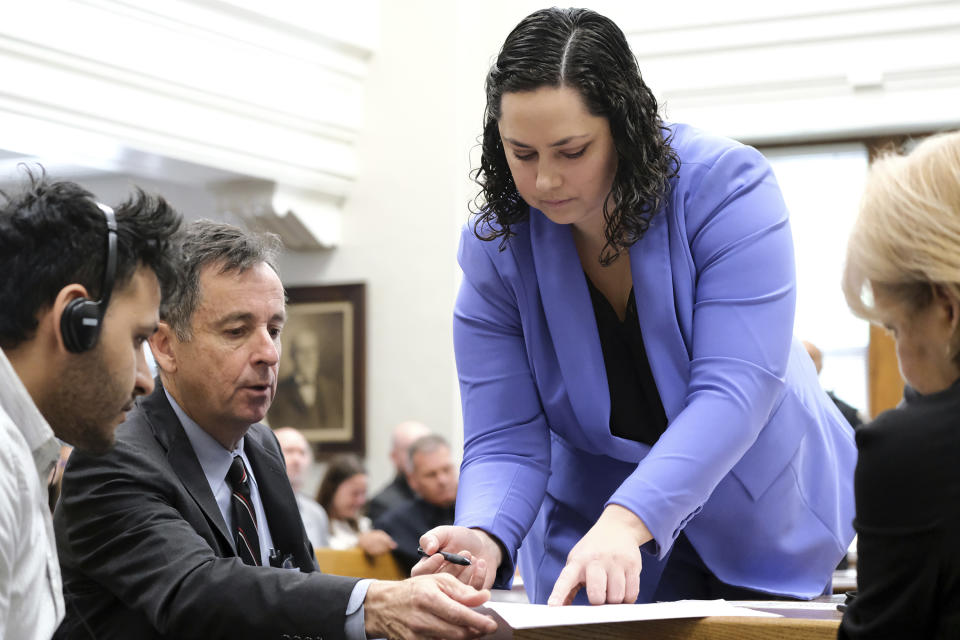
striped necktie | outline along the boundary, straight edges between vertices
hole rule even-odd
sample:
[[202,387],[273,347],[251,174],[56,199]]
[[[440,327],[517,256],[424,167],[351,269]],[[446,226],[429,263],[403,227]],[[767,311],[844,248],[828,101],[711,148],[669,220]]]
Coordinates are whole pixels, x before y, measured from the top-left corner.
[[231,505],[235,544],[238,556],[248,565],[261,565],[261,557],[258,531],[254,509],[252,504],[249,479],[246,467],[240,456],[235,456],[228,472],[227,477],[232,490]]

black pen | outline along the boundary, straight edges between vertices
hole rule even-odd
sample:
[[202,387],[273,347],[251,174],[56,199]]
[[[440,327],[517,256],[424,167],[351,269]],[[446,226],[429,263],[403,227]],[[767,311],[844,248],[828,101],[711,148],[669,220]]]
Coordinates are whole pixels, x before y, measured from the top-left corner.
[[[463,566],[470,566],[471,564],[470,560],[460,555],[443,551],[438,551],[439,554],[442,555],[444,559],[451,563]],[[417,550],[419,557],[429,557],[432,555],[425,552],[419,545]]]

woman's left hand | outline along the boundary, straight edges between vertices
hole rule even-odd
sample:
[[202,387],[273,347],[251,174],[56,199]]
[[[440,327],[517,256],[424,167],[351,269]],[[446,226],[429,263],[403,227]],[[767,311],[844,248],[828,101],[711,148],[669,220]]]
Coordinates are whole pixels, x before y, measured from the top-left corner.
[[548,605],[566,605],[571,603],[582,586],[586,586],[589,601],[592,605],[636,602],[639,592],[639,578],[642,567],[642,558],[639,547],[653,538],[643,521],[632,512],[618,505],[608,505],[594,525],[569,552],[566,565],[560,574],[548,601]]

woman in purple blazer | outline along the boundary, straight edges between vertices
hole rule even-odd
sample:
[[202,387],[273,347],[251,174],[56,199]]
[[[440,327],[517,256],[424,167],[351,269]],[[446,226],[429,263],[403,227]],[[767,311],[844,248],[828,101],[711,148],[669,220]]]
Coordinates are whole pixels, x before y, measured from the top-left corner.
[[688,598],[813,597],[829,590],[832,571],[852,538],[854,445],[850,428],[819,386],[811,360],[792,335],[795,299],[793,252],[786,209],[769,165],[755,149],[684,126],[663,124],[622,32],[609,20],[591,11],[550,9],[527,16],[508,37],[486,80],[487,104],[479,180],[483,208],[463,232],[458,259],[465,274],[455,309],[454,334],[465,427],[465,449],[457,506],[457,526],[434,529],[420,540],[425,550],[469,551],[474,565],[463,570],[436,556],[420,562],[414,573],[451,571],[475,586],[506,586],[518,561],[531,602],[596,604]]

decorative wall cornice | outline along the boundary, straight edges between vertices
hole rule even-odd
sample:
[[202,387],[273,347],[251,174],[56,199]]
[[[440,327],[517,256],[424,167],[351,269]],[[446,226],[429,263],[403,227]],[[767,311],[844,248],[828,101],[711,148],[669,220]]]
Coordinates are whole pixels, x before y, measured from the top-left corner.
[[[312,202],[326,212],[346,197],[358,173],[356,142],[363,123],[365,83],[369,61],[378,40],[379,5],[373,0],[346,3],[232,0],[30,0],[5,13],[0,25],[0,131],[16,131],[0,139],[0,148],[35,155],[58,141],[61,155],[74,151],[85,164],[98,164],[97,149],[108,155],[128,150],[211,167],[246,178],[274,183],[274,192],[296,192],[300,202]],[[338,236],[314,239],[316,246],[336,244]],[[304,228],[340,229],[338,225],[304,223]],[[112,157],[101,157],[98,162],[113,164]]]
[[950,1],[837,0],[829,3],[817,1],[786,6],[776,3],[724,3],[709,14],[674,11],[669,22],[648,23],[627,19],[627,34],[647,81],[663,103],[669,119],[689,122],[713,131],[757,143],[853,134],[936,129],[960,125],[960,22],[960,2]]

